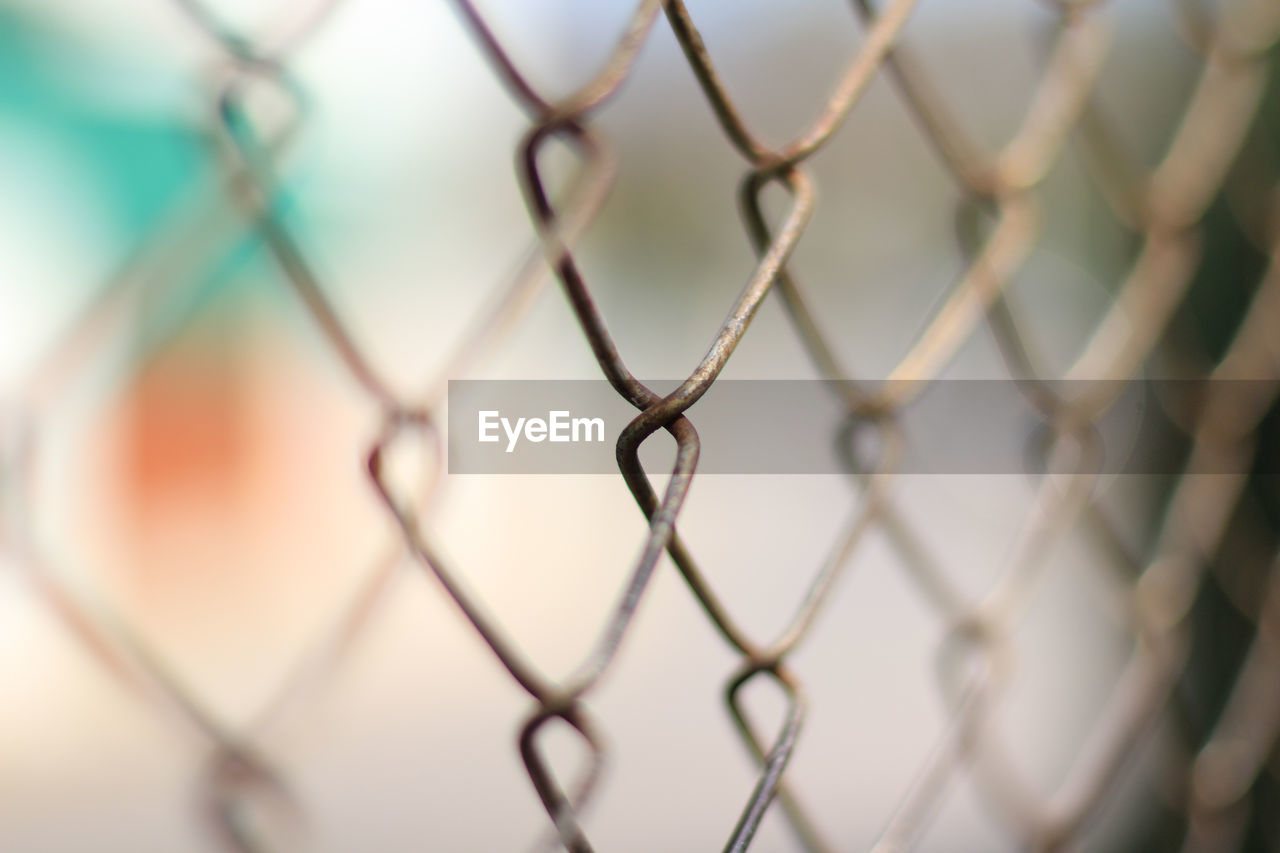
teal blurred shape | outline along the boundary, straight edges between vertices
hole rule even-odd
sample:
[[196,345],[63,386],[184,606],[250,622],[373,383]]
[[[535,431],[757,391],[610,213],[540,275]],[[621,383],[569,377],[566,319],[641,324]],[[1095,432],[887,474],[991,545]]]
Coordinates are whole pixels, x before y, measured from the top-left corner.
[[11,8],[0,7],[0,122],[19,126],[56,145],[59,152],[75,159],[78,173],[92,181],[91,192],[96,195],[125,240],[143,235],[156,225],[205,166],[206,146],[202,132],[162,112],[121,111],[95,97],[90,87],[78,83],[100,73],[140,73],[138,66],[107,56]]
[[[75,160],[77,179],[87,181],[84,191],[95,199],[124,245],[131,247],[144,244],[186,194],[196,191],[208,192],[211,148],[208,129],[161,110],[129,110],[116,108],[82,82],[95,74],[142,75],[148,73],[145,63],[107,54],[0,2],[0,124],[18,126],[56,147],[60,156]],[[141,340],[145,352],[180,330],[213,301],[232,294],[262,293],[254,284],[268,274],[269,261],[259,231],[246,223],[243,234],[231,241],[212,261],[189,271],[186,288],[170,292],[173,313],[150,318]],[[293,212],[287,192],[279,187],[272,195],[272,216],[287,220]],[[227,199],[210,199],[211,204],[226,204]]]

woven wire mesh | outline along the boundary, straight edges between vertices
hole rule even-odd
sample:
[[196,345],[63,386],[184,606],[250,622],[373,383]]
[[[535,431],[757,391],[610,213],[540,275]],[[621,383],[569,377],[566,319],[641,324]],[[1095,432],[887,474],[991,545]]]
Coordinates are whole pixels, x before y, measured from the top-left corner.
[[[1210,11],[1184,0],[1171,0],[1168,11],[1198,61],[1198,79],[1157,164],[1148,167],[1125,149],[1117,120],[1097,104],[1098,79],[1111,50],[1108,2],[1050,2],[1053,20],[1039,76],[1019,126],[997,150],[983,147],[912,52],[913,0],[851,4],[864,32],[816,118],[781,145],[765,142],[735,105],[733,87],[699,34],[696,15],[678,0],[640,2],[598,71],[566,96],[551,96],[528,78],[487,16],[466,0],[452,3],[480,53],[529,122],[516,150],[516,175],[535,239],[524,264],[442,362],[423,393],[406,397],[378,373],[287,220],[277,159],[294,135],[306,132],[307,93],[289,66],[296,50],[330,23],[331,2],[251,34],[227,28],[212,5],[179,3],[225,54],[211,107],[223,185],[378,418],[380,430],[364,461],[369,481],[398,534],[396,544],[248,727],[224,722],[123,618],[65,585],[31,532],[24,472],[39,451],[43,413],[147,289],[165,286],[147,267],[188,261],[187,245],[206,223],[172,220],[94,300],[5,411],[3,541],[38,594],[114,677],[194,729],[213,749],[200,780],[210,839],[230,850],[295,849],[281,828],[307,824],[307,809],[269,758],[272,720],[324,680],[376,615],[400,550],[409,554],[435,592],[448,598],[529,702],[514,746],[549,820],[546,842],[579,852],[594,849],[580,817],[593,800],[610,797],[604,764],[609,721],[592,710],[593,693],[617,657],[664,553],[738,665],[724,688],[729,715],[759,769],[736,824],[724,826],[725,850],[747,850],[767,812],[781,813],[801,850],[836,850],[786,772],[797,751],[823,748],[804,738],[805,686],[790,662],[827,611],[835,587],[873,531],[887,536],[900,569],[944,632],[937,675],[949,721],[871,849],[912,850],[955,785],[970,780],[1003,836],[1021,849],[1058,850],[1077,844],[1140,749],[1183,705],[1197,675],[1197,649],[1216,624],[1198,603],[1212,593],[1246,626],[1244,642],[1211,658],[1210,667],[1232,674],[1208,723],[1183,725],[1180,759],[1163,780],[1162,843],[1181,850],[1279,849],[1276,747],[1280,734],[1280,567],[1250,472],[1280,375],[1280,272],[1266,108],[1280,3],[1240,0]],[[794,570],[813,576],[801,603],[774,638],[762,640],[741,625],[680,534],[681,510],[699,467],[698,401],[724,369],[770,292],[782,302],[797,340],[855,421],[868,425],[891,447],[898,412],[939,377],[966,341],[988,332],[1042,414],[1055,471],[1041,480],[996,582],[978,597],[958,586],[897,504],[892,453],[849,479],[859,501],[819,565]],[[648,529],[598,636],[568,678],[550,679],[469,587],[466,567],[447,560],[431,534],[438,476],[417,495],[405,495],[387,474],[387,457],[406,440],[442,454],[441,414],[447,379],[466,376],[519,327],[538,289],[557,283],[602,374],[637,414],[617,440],[618,466]],[[755,266],[705,352],[674,391],[662,395],[634,378],[575,254],[609,197],[618,164],[614,146],[596,128],[657,29],[673,34],[742,172],[738,201]],[[866,89],[884,74],[958,190],[964,270],[885,376],[859,376],[843,366],[835,342],[840,320],[815,311],[789,263],[810,222],[818,187],[809,163],[856,114]],[[1060,540],[1075,534],[1109,543],[1108,558],[1092,568],[1132,648],[1115,687],[1056,790],[1042,796],[1017,773],[997,721],[1017,628]],[[1137,249],[1097,327],[1065,370],[1049,372],[1010,285],[1035,247],[1045,178],[1072,144],[1082,150],[1093,182]],[[1208,400],[1184,421],[1189,448],[1152,541],[1136,551],[1124,543],[1095,491],[1100,475],[1089,452],[1089,429],[1113,405],[1119,384],[1149,368],[1165,350],[1176,351],[1186,376],[1252,383],[1214,382]],[[1227,341],[1193,351],[1175,329],[1205,259],[1212,210],[1268,261]],[[562,779],[543,749],[549,723],[571,727],[591,757],[582,775]],[[769,683],[786,701],[780,723],[769,731],[753,723],[741,697],[754,682]],[[638,449],[661,430],[676,442],[670,471],[645,471]],[[542,157],[553,142],[574,152],[572,175],[551,188]],[[269,123],[255,114],[253,100],[268,96],[285,105]],[[778,216],[767,214],[763,196],[778,189],[787,201]]]

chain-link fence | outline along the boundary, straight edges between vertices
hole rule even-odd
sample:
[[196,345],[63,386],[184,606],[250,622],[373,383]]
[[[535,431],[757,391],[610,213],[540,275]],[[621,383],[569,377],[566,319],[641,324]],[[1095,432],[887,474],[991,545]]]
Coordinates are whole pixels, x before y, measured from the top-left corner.
[[[269,757],[278,719],[306,705],[383,610],[401,556],[410,555],[424,584],[449,600],[528,702],[515,749],[548,819],[544,844],[590,851],[590,807],[611,797],[606,763],[611,720],[592,706],[597,689],[628,641],[656,574],[672,569],[737,664],[722,686],[730,718],[759,769],[723,849],[748,850],[766,815],[781,816],[799,850],[844,849],[788,773],[793,757],[825,746],[806,737],[806,682],[792,662],[822,621],[843,619],[832,592],[876,535],[941,636],[936,677],[947,715],[920,765],[892,811],[866,817],[880,826],[871,850],[915,849],[957,786],[971,785],[1000,842],[1035,851],[1079,847],[1135,763],[1159,735],[1163,758],[1157,770],[1142,764],[1151,796],[1119,843],[1146,850],[1280,849],[1280,583],[1272,531],[1276,507],[1269,432],[1280,369],[1280,270],[1275,239],[1273,46],[1280,31],[1280,4],[1239,0],[1212,9],[1184,0],[1146,11],[1172,21],[1195,59],[1197,78],[1155,165],[1127,150],[1126,120],[1099,103],[1099,76],[1114,52],[1110,2],[1047,2],[1039,75],[1016,129],[995,149],[985,146],[924,56],[913,52],[914,0],[850,4],[862,31],[815,119],[778,144],[765,141],[735,101],[735,84],[699,34],[698,13],[677,0],[639,2],[597,71],[564,96],[542,91],[507,47],[498,19],[464,0],[452,3],[476,50],[528,119],[516,149],[516,177],[536,238],[521,265],[449,350],[420,394],[405,394],[379,372],[294,227],[282,157],[295,138],[309,133],[309,92],[292,68],[297,50],[341,20],[326,1],[305,10],[287,8],[259,32],[241,32],[224,23],[215,4],[179,3],[224,55],[208,107],[221,181],[164,220],[23,383],[3,419],[3,547],[39,597],[114,678],[197,733],[213,751],[199,778],[210,839],[230,850],[305,849],[314,810]],[[30,472],[39,462],[45,417],[109,341],[129,337],[128,317],[163,296],[174,269],[202,264],[209,232],[237,227],[210,199],[229,198],[260,240],[379,423],[363,464],[397,537],[249,722],[228,723],[129,619],[65,581],[39,537]],[[610,607],[567,676],[550,678],[474,589],[467,569],[438,544],[447,380],[480,375],[487,356],[518,331],[542,287],[557,283],[603,376],[637,414],[617,438],[618,468],[647,525]],[[740,217],[754,254],[748,279],[676,389],[665,394],[636,379],[578,250],[605,209],[620,164],[615,145],[598,129],[643,53],[664,27],[673,36],[723,135],[722,158],[738,158]],[[808,580],[798,606],[768,639],[744,625],[683,532],[682,508],[699,469],[698,401],[722,373],[765,300],[777,298],[802,349],[848,415],[840,430],[870,430],[882,452],[869,466],[848,459],[853,511],[817,562],[778,569]],[[955,221],[964,268],[889,370],[866,376],[843,365],[842,318],[814,306],[793,263],[824,185],[810,163],[856,118],[869,86],[885,77],[956,189]],[[1042,417],[1045,469],[1022,516],[1004,519],[1014,538],[993,581],[977,595],[962,586],[898,495],[899,413],[941,377],[967,342],[989,333],[1008,370]],[[1114,683],[1048,794],[1026,778],[999,722],[1021,628],[1064,540],[1092,541],[1096,556],[1078,568],[1129,647]],[[1050,366],[1014,284],[1041,237],[1049,174],[1074,149],[1128,249],[1129,271],[1107,290],[1109,303],[1064,369]],[[1127,538],[1099,493],[1104,477],[1091,432],[1129,380],[1147,371],[1203,380],[1200,399],[1164,401],[1186,435],[1183,450],[1150,501],[1160,514],[1151,536]],[[562,773],[547,752],[548,732],[568,727],[589,758],[579,775]],[[426,448],[428,480],[405,489],[390,458],[407,446]],[[664,430],[676,446],[669,471],[646,471],[639,449]],[[784,702],[779,718],[764,728],[744,705],[762,683]],[[632,803],[637,850],[663,812]],[[522,546],[557,553],[576,544],[550,532]],[[412,849],[482,849],[432,837],[428,827]],[[844,772],[877,776],[853,755]],[[674,116],[662,132],[679,136],[684,120]]]

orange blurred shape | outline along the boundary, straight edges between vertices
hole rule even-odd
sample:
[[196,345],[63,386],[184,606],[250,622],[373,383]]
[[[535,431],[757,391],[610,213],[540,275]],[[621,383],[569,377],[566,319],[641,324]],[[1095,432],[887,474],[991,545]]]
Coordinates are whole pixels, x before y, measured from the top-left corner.
[[172,507],[173,502],[204,504],[204,511],[230,510],[249,474],[251,447],[243,389],[239,386],[234,355],[220,347],[211,348],[199,341],[172,345],[148,361],[127,393],[124,474],[126,491],[135,512],[148,517]]
[[251,387],[254,342],[247,325],[224,312],[208,311],[198,316],[174,337],[146,353],[108,406],[98,440],[104,463],[101,499],[96,512],[106,538],[94,559],[110,565],[108,585],[138,610],[132,611],[133,620],[161,620],[159,630],[176,631],[202,608],[226,607],[218,592],[225,588],[227,596],[237,595],[236,578],[242,578],[253,543],[246,533],[245,521],[255,514],[251,498],[263,455],[258,452]]

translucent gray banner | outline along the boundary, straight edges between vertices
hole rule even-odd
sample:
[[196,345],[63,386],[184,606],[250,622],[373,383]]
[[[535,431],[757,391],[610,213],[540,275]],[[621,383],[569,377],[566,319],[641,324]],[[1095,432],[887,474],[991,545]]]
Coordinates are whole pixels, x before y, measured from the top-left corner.
[[[1112,383],[1056,381],[1040,385],[1014,380],[949,380],[898,389],[884,383],[838,385],[818,380],[718,380],[686,414],[701,437],[698,474],[843,474],[876,470],[890,453],[892,471],[908,474],[1023,474],[1050,471],[1113,474],[1182,474],[1186,457],[1187,433],[1208,408],[1226,406],[1248,413],[1254,400],[1266,400],[1264,381],[1138,380]],[[639,414],[603,380],[466,380],[449,382],[448,465],[450,474],[617,474],[616,445],[620,433]],[[1274,452],[1280,419],[1273,410],[1262,420],[1258,445],[1271,455],[1243,454],[1213,461],[1213,473],[1229,474],[1244,466],[1264,475],[1280,472]],[[1077,429],[1051,428],[1049,399],[1108,399],[1101,416]],[[867,412],[851,415],[845,395],[897,397],[897,391],[911,392],[890,419]],[[643,444],[639,457],[649,471],[670,468],[675,442],[662,430]],[[661,394],[676,389],[678,381],[645,382]]]

